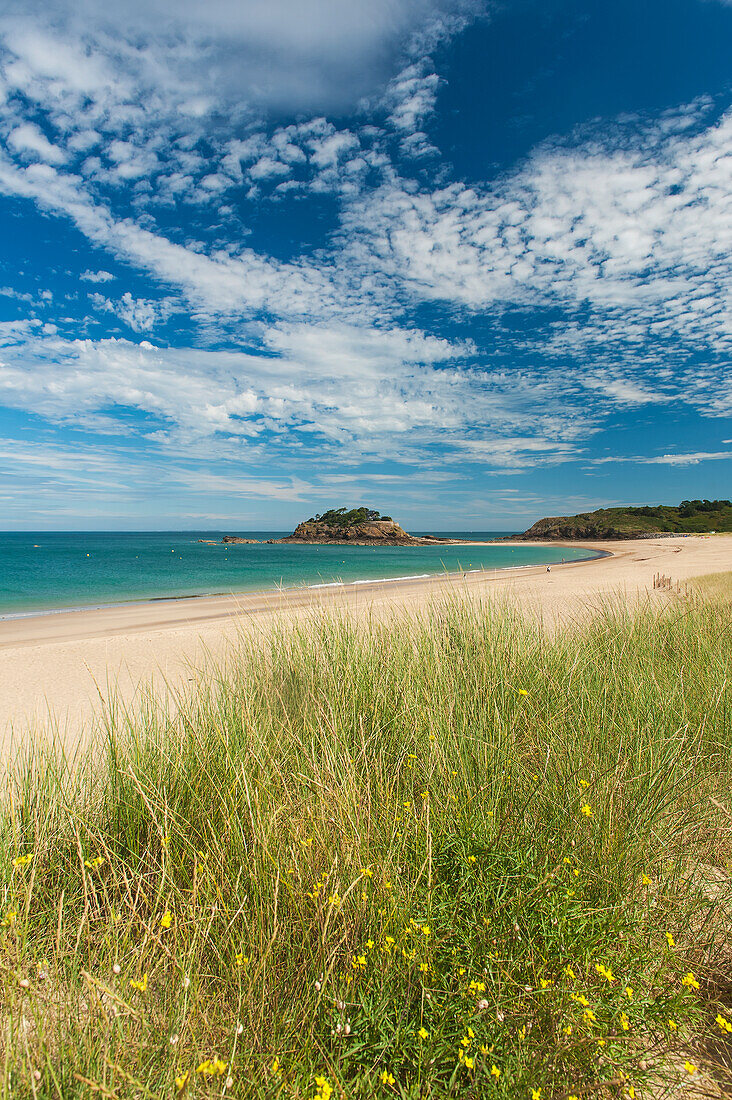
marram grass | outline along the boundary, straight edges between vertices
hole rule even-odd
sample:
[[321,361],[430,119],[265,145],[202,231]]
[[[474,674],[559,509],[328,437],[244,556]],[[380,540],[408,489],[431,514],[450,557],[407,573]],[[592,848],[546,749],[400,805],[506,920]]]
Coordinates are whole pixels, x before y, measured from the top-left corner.
[[549,1098],[674,1096],[679,1082],[705,1079],[729,1087],[732,1014],[723,1002],[730,978],[729,878],[732,831],[732,647],[728,606],[700,600],[628,611],[609,607],[586,623],[549,636],[511,610],[459,604],[433,608],[426,618],[365,626],[331,616],[281,631],[234,656],[174,709],[151,703],[134,715],[113,710],[85,767],[38,754],[16,762],[1,824],[0,995],[2,1095],[17,1097],[491,1097]]

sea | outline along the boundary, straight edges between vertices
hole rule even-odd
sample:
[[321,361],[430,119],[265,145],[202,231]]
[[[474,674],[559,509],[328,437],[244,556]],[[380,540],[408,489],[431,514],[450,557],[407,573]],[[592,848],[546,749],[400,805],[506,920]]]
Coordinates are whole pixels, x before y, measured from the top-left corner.
[[[226,532],[263,541],[259,544],[222,544],[222,532],[201,531],[167,532],[26,532],[0,533],[0,618],[14,618],[45,613],[180,598],[341,585],[354,585],[381,580],[406,580],[448,573],[503,569],[586,559],[597,555],[579,548],[522,545],[385,547],[306,545],[268,545],[264,540],[286,536],[284,531]],[[478,541],[508,536],[509,532],[439,532],[440,536]]]

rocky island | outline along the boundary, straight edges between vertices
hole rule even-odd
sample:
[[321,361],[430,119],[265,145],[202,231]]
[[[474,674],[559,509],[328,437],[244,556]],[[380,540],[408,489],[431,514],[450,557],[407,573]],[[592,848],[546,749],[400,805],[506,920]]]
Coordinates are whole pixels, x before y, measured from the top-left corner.
[[[307,544],[373,546],[419,546],[441,544],[454,544],[457,540],[427,536],[413,536],[406,532],[392,517],[381,515],[378,511],[362,507],[349,510],[343,507],[313,516],[297,525],[292,534],[281,539],[266,540],[271,544]],[[255,540],[226,535],[222,541],[226,543],[253,543]]]

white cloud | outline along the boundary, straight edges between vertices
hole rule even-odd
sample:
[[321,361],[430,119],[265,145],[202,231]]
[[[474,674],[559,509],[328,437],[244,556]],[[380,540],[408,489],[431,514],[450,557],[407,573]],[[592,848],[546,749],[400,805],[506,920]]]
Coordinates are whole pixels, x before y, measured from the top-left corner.
[[704,461],[732,459],[732,452],[696,452],[684,454],[669,454],[647,459],[647,463],[675,466],[681,466],[696,465]]
[[[380,331],[336,325],[283,324],[267,331],[267,354],[161,348],[114,339],[72,341],[8,329],[0,364],[0,403],[87,430],[121,430],[111,409],[133,409],[146,415],[136,426],[126,417],[121,429],[152,440],[176,453],[189,454],[191,447],[221,445],[230,456],[232,447],[256,454],[265,441],[269,453],[331,453],[349,465],[366,456],[418,461],[423,469],[443,467],[451,454],[478,464],[502,467],[567,460],[577,449],[577,439],[592,426],[575,411],[562,410],[562,398],[550,395],[541,380],[525,378],[519,401],[513,379],[467,367],[472,347],[397,328]],[[43,370],[29,368],[42,362]]]
[[80,276],[81,280],[93,283],[105,283],[114,279],[114,275],[105,270],[99,270],[95,272],[87,269]]
[[52,164],[62,164],[66,159],[66,155],[63,150],[49,141],[37,125],[30,123],[23,123],[11,131],[7,139],[9,145],[13,148],[33,159],[37,159]]
[[134,298],[130,292],[125,292],[119,300],[113,301],[97,293],[90,295],[91,300],[97,308],[114,314],[123,321],[136,333],[153,331],[156,325],[167,320],[176,309],[177,305],[175,299],[169,298],[151,300],[138,298]]
[[[614,132],[589,133],[584,141],[546,146],[536,151],[524,166],[490,186],[455,182],[433,191],[392,178],[376,191],[358,197],[344,212],[343,238],[346,255],[362,271],[380,269],[382,277],[406,287],[414,299],[440,299],[470,310],[486,310],[502,303],[545,305],[560,303],[571,310],[588,303],[619,335],[633,335],[634,327],[660,339],[669,329],[722,350],[732,343],[732,315],[728,298],[732,244],[732,112],[703,126],[704,103],[692,114],[680,112],[676,127],[669,118],[653,126],[632,122]],[[582,340],[594,325],[583,321],[577,339]]]
[[426,118],[433,113],[439,84],[439,77],[425,66],[424,61],[410,65],[404,69],[390,83],[383,98],[383,102],[388,111],[388,123],[397,130],[411,136],[422,127]]
[[13,75],[18,86],[28,87],[35,78],[47,82],[60,100],[71,92],[101,101],[109,97],[109,58],[158,93],[175,100],[190,117],[200,116],[223,97],[227,101],[298,110],[313,108],[354,106],[361,96],[371,94],[388,76],[395,57],[407,46],[412,35],[448,29],[483,6],[478,0],[393,0],[313,0],[305,5],[299,0],[212,0],[202,5],[199,0],[125,0],[101,7],[96,0],[9,0],[4,6],[3,29],[17,58]]
[[585,376],[581,378],[582,385],[589,389],[597,391],[610,398],[617,404],[621,406],[637,406],[666,403],[675,399],[671,395],[650,389],[646,386],[637,382],[624,378],[614,378],[606,376]]
[[732,451],[728,452],[697,452],[673,454],[666,454],[658,456],[644,456],[622,457],[618,456],[606,457],[592,460],[593,465],[628,463],[644,465],[666,465],[676,467],[682,467],[696,465],[702,462],[732,459]]

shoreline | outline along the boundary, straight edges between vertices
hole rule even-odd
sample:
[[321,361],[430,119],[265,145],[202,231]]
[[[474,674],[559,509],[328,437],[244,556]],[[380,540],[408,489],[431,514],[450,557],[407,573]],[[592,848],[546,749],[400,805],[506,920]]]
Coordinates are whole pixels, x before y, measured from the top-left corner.
[[[152,596],[112,602],[56,608],[46,608],[14,612],[0,612],[0,649],[3,645],[2,624],[61,615],[72,615],[148,606],[160,603],[179,603],[188,601],[248,598],[282,597],[303,592],[335,588],[346,588],[364,585],[385,585],[410,581],[438,579],[479,573],[492,576],[517,570],[542,568],[548,565],[558,568],[567,564],[577,564],[613,555],[611,551],[593,550],[584,557],[574,559],[570,562],[541,562],[522,565],[509,565],[487,569],[479,567],[466,570],[441,570],[437,572],[373,578],[361,578],[346,581],[338,580],[298,584],[283,587],[276,585],[266,588],[257,587],[215,592],[206,592]],[[576,548],[577,543],[537,542],[516,542],[515,546],[550,546]],[[452,545],[469,546],[487,546],[495,544],[487,542],[460,542]],[[515,545],[507,542],[500,545]]]
[[84,751],[92,721],[111,707],[133,706],[150,691],[174,702],[177,693],[191,690],[199,676],[230,657],[239,641],[256,644],[274,627],[304,626],[324,613],[345,613],[366,624],[419,615],[446,600],[488,601],[505,599],[548,629],[580,620],[616,598],[630,607],[641,598],[663,605],[677,598],[673,591],[652,589],[657,572],[682,583],[695,576],[732,570],[732,535],[724,536],[560,544],[588,550],[593,556],[545,568],[547,564],[434,575],[402,580],[389,580],[226,596],[161,600],[106,609],[65,612],[0,621],[0,758],[34,743],[44,743],[53,729],[69,752]]

